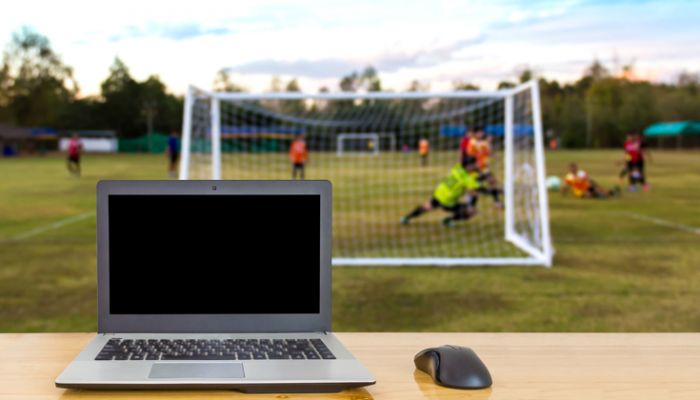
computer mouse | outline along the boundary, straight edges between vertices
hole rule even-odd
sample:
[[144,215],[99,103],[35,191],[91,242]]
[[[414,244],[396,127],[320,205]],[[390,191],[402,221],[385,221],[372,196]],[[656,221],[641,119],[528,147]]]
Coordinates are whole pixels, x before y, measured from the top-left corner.
[[486,366],[472,349],[465,347],[445,345],[444,346],[426,349],[416,354],[414,361],[416,368],[430,375],[437,384],[448,387],[463,389],[481,389],[490,387],[492,384],[492,378]]

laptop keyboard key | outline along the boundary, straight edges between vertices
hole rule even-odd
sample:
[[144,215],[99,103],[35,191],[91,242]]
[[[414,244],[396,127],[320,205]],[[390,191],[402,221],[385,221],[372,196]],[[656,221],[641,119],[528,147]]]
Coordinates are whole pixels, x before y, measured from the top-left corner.
[[234,360],[271,360],[303,359],[316,360],[320,359],[331,360],[336,358],[321,339],[227,339],[223,340],[215,339],[178,339],[174,340],[164,339],[125,339],[113,338],[108,341],[95,359],[100,360]]

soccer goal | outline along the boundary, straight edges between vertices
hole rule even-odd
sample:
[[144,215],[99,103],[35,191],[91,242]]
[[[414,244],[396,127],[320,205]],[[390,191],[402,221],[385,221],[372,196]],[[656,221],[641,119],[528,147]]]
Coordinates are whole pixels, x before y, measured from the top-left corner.
[[392,152],[396,150],[396,136],[392,133],[340,133],[337,137],[337,148],[336,153],[338,156],[349,155],[378,155],[382,152],[390,151]]
[[[292,169],[289,151],[294,140],[305,140],[308,152],[306,179],[329,179],[334,187],[333,216],[333,265],[376,266],[429,265],[445,266],[496,265],[551,265],[553,251],[550,237],[539,92],[536,81],[532,81],[511,89],[494,91],[479,91],[384,93],[266,93],[260,94],[213,92],[190,87],[185,98],[180,179],[292,179]],[[460,162],[460,144],[463,137],[475,129],[483,131],[482,143],[487,141],[490,150],[481,167],[493,176],[488,185],[502,189],[502,199],[498,201],[486,194],[477,195],[476,215],[447,227],[440,222],[450,213],[441,209],[432,210],[404,225],[400,223],[402,217],[419,205],[430,201],[437,185],[450,178],[452,168]],[[367,157],[353,157],[349,154],[371,155]]]

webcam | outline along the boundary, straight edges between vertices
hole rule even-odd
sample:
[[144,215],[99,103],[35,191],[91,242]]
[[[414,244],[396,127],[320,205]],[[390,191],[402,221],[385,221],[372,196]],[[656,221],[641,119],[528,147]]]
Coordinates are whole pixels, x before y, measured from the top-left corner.
[[212,186],[212,190],[217,190],[217,186]]

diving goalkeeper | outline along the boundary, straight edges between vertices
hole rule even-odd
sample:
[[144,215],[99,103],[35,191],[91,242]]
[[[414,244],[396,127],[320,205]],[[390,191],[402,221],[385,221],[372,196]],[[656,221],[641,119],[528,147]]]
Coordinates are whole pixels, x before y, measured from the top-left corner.
[[[476,214],[476,205],[478,198],[477,190],[481,187],[479,176],[479,169],[476,160],[472,157],[465,157],[460,164],[455,165],[452,169],[449,176],[443,179],[434,191],[431,199],[414,209],[412,212],[401,218],[401,224],[405,225],[409,223],[411,219],[415,218],[429,211],[437,208],[441,208],[446,211],[452,213],[452,215],[443,219],[443,225],[450,227],[454,226],[456,220],[466,220],[472,217]],[[464,195],[468,194],[466,202],[459,202]]]

